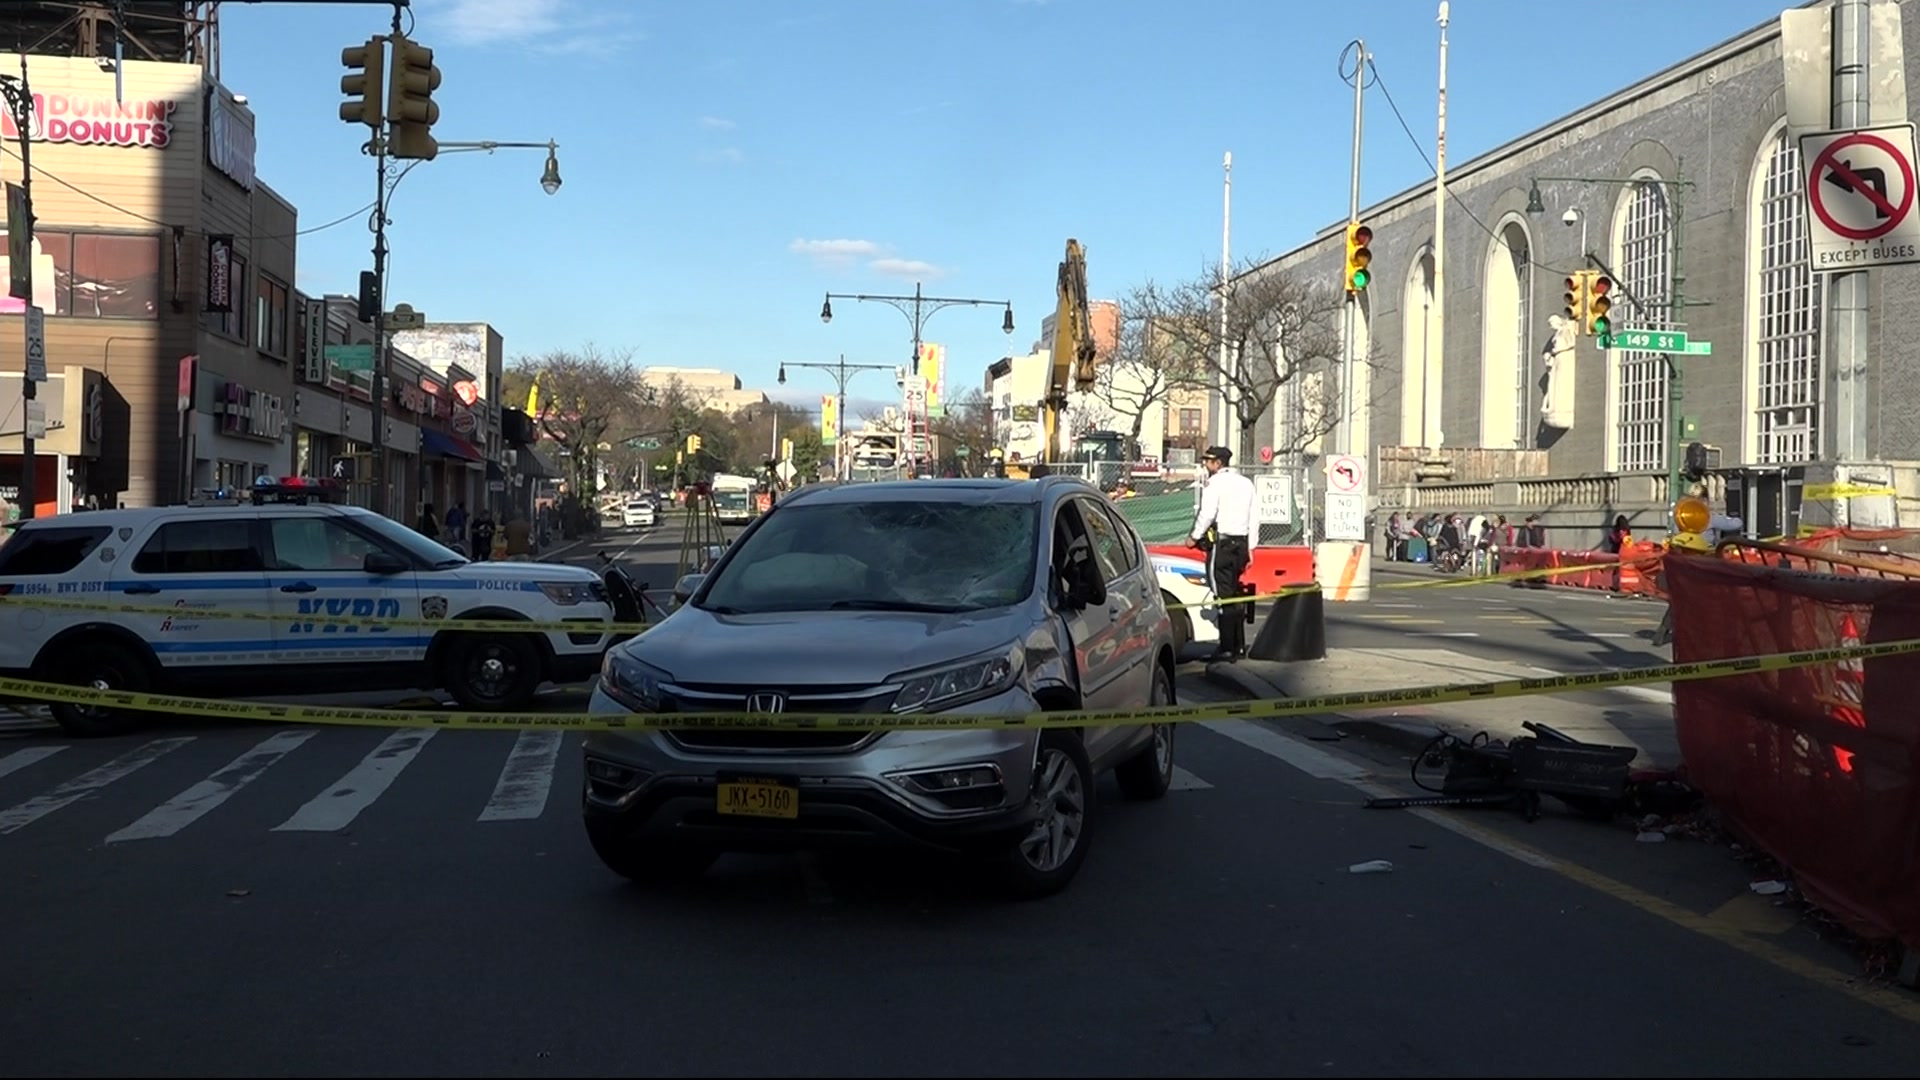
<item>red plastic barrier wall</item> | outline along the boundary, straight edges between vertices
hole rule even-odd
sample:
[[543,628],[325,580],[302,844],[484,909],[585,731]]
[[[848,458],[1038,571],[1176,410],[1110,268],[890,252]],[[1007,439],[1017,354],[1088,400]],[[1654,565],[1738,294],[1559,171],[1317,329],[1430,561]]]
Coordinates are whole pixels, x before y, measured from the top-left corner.
[[1658,543],[1642,541],[1629,546],[1624,564],[1620,556],[1607,552],[1518,547],[1498,548],[1500,572],[1542,571],[1557,568],[1581,568],[1562,573],[1517,580],[1516,585],[1539,588],[1551,585],[1611,591],[1639,595],[1660,595],[1654,576],[1663,550]]
[[[1242,578],[1258,596],[1273,593],[1285,587],[1312,583],[1314,579],[1314,553],[1310,546],[1260,546],[1250,549],[1250,565]],[[1148,550],[1153,553],[1171,556],[1204,558],[1204,553],[1188,545],[1174,544],[1147,544]]]
[[[1920,684],[1920,653],[1878,659],[1674,683],[1676,729],[1689,780],[1711,800],[1730,827],[1789,868],[1802,892],[1862,936],[1920,944],[1920,791],[1913,782],[1920,763],[1920,711],[1911,706],[1912,687]],[[1920,582],[1825,574],[1710,558],[1674,558],[1666,562],[1676,662],[1693,662],[1841,645],[1920,639]]]

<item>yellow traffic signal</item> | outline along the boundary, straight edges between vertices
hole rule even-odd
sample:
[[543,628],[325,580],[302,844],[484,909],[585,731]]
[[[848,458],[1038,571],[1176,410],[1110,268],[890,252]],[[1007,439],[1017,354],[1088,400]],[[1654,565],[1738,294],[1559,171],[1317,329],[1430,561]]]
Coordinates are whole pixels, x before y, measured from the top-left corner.
[[393,63],[386,117],[393,124],[388,155],[399,159],[431,160],[437,156],[437,143],[431,134],[431,126],[438,121],[439,109],[431,96],[441,83],[441,72],[433,63],[433,50],[396,34],[393,38]]
[[791,461],[793,454],[793,441],[790,437],[781,439],[780,454],[780,460],[785,461]]
[[351,71],[341,79],[341,91],[350,98],[339,106],[340,120],[350,123],[361,123],[378,130],[382,122],[382,96],[385,62],[385,41],[378,36],[369,38],[364,45],[342,49],[342,62]]
[[1603,349],[1611,348],[1611,323],[1609,315],[1611,304],[1609,297],[1613,284],[1611,278],[1601,273],[1589,271],[1585,312],[1586,330],[1598,339],[1598,346]]
[[702,437],[697,434],[691,434],[687,436],[685,446],[686,453],[690,455],[699,453],[702,447]]
[[1346,291],[1351,294],[1358,294],[1366,289],[1371,279],[1369,268],[1371,257],[1370,245],[1373,238],[1372,229],[1358,222],[1351,222],[1347,230],[1344,284]]
[[1585,334],[1587,329],[1588,285],[1589,271],[1581,270],[1575,272],[1566,279],[1564,300],[1563,317],[1574,325],[1578,333]]

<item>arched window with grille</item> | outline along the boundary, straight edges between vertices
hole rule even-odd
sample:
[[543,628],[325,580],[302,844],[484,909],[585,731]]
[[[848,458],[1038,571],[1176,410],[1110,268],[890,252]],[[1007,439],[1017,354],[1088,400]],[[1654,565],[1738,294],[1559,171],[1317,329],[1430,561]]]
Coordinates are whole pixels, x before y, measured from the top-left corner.
[[1808,217],[1798,150],[1783,121],[1761,144],[1751,176],[1748,230],[1750,281],[1747,291],[1747,329],[1749,344],[1744,381],[1749,413],[1745,431],[1747,460],[1757,464],[1790,464],[1818,457],[1821,365],[1821,280],[1811,272]]
[[[1663,185],[1655,181],[1630,184],[1615,215],[1614,264],[1622,288],[1615,300],[1611,318],[1616,327],[1640,329],[1672,329],[1674,322],[1671,309],[1673,236],[1671,206]],[[1669,380],[1666,359],[1659,353],[1628,351],[1608,354],[1615,359],[1608,364],[1611,437],[1608,456],[1610,470],[1626,472],[1666,469],[1668,448],[1672,438],[1669,419]],[[1659,181],[1653,173],[1645,171],[1635,180]]]

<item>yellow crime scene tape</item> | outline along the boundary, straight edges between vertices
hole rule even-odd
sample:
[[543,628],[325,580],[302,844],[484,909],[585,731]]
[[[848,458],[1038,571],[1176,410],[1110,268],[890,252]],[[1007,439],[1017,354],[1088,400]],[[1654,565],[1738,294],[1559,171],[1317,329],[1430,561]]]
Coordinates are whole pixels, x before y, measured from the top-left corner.
[[1038,712],[1018,715],[944,713],[889,716],[732,713],[615,714],[513,713],[370,709],[220,700],[141,692],[105,690],[0,677],[0,698],[81,705],[98,705],[181,716],[246,719],[347,727],[495,730],[557,729],[587,731],[638,731],[693,728],[715,730],[914,730],[1071,728],[1089,726],[1132,726],[1231,719],[1277,718],[1403,706],[1559,694],[1667,682],[1686,682],[1920,653],[1920,638],[1863,645],[1525,679],[1356,692],[1279,700],[1261,700],[1111,711]]

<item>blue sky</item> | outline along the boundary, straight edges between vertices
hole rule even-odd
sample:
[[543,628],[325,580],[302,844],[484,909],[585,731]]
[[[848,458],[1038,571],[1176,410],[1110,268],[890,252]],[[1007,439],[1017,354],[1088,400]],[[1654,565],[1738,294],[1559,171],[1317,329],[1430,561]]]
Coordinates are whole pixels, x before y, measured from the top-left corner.
[[[1385,84],[1430,156],[1434,135],[1438,29],[1430,0],[1381,0],[1351,6],[1293,0],[723,0],[413,0],[412,37],[437,51],[441,140],[558,141],[564,188],[551,198],[539,189],[543,152],[451,153],[415,169],[394,196],[389,302],[407,302],[436,320],[489,320],[504,334],[509,357],[586,345],[631,351],[639,363],[732,368],[749,384],[771,389],[780,360],[900,363],[910,354],[909,320],[887,305],[837,302],[831,326],[817,320],[823,292],[912,293],[1011,300],[1019,328],[1007,339],[997,309],[948,308],[929,320],[926,339],[947,345],[952,383],[978,384],[985,364],[1030,346],[1053,302],[1054,270],[1069,235],[1087,245],[1092,294],[1113,296],[1143,279],[1188,276],[1219,252],[1222,152],[1233,152],[1235,255],[1279,254],[1345,214],[1352,96],[1335,69],[1344,45],[1364,36]],[[1612,0],[1597,44],[1580,9],[1525,0],[1453,0],[1449,33],[1449,160],[1458,163],[1778,15],[1782,0]],[[303,230],[328,223],[372,201],[373,164],[357,152],[366,130],[337,120],[339,50],[387,27],[388,9],[347,4],[223,6],[222,77],[258,114],[259,175],[299,207]],[[1377,200],[1432,176],[1379,93],[1369,91],[1362,200]],[[349,292],[371,246],[362,216],[300,238],[300,286],[309,292]],[[891,394],[877,372],[853,380],[857,399]],[[791,372],[788,390],[832,387],[825,373]]]

